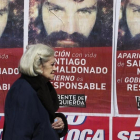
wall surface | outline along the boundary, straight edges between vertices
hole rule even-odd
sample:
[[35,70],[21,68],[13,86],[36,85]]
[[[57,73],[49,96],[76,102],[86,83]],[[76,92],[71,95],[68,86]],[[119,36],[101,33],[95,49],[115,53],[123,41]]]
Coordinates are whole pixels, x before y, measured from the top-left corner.
[[53,81],[51,81],[57,91],[60,107],[58,112],[63,112],[67,117],[69,128],[68,134],[60,140],[140,140],[140,77],[139,79],[140,72],[140,44],[139,40],[140,26],[140,2],[136,0],[86,0],[80,2],[76,2],[72,0],[44,0],[46,1],[30,0],[22,1],[14,0],[6,1],[0,0],[0,22],[2,26],[0,29],[0,140],[2,137],[4,118],[4,109],[5,99],[8,91],[16,79],[20,77],[18,70],[18,66],[20,58],[27,48],[27,44],[35,44],[39,43],[48,44],[54,48],[57,71]]

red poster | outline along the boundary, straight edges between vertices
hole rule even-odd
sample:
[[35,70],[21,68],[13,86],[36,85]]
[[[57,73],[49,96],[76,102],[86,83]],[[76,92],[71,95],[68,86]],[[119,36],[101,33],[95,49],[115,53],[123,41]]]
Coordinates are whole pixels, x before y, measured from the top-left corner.
[[140,56],[140,50],[139,52],[140,46],[140,41],[139,43],[140,38],[140,34],[139,30],[140,26],[140,13],[139,13],[140,1],[134,0],[121,0],[120,5],[121,5],[120,12],[119,22],[118,35],[117,47],[116,66],[116,91],[117,95],[118,113],[121,114],[139,114],[140,112],[139,108],[140,108],[139,98],[140,96],[140,78],[139,80],[140,71],[139,66],[140,68],[140,60],[139,62]]
[[4,116],[0,116],[0,139],[2,139],[3,128],[4,124]]
[[114,117],[113,120],[113,140],[139,140],[140,138],[140,122],[139,118],[135,118],[131,117],[132,118],[128,117],[130,118],[122,117]]
[[67,118],[69,125],[69,130],[67,135],[63,138],[60,139],[63,140],[71,140],[69,139],[76,140],[88,139],[97,140],[109,140],[109,133],[110,135],[109,128],[109,117],[99,117],[83,116],[67,116]]
[[14,81],[19,77],[18,66],[19,60],[23,52],[23,44],[24,40],[23,36],[24,34],[23,29],[24,29],[23,25],[24,19],[23,21],[24,13],[24,0],[21,1],[17,0],[0,0],[0,113],[2,113],[4,112],[4,108],[5,98],[9,89]]
[[68,112],[95,113],[111,113],[111,86],[112,64],[112,41],[113,7],[113,0],[105,0],[101,1],[97,0],[86,0],[82,1],[76,0],[46,0],[42,2],[35,0],[31,0],[29,4],[29,20],[30,18],[29,27],[29,44],[33,44],[42,43],[54,47],[55,51],[56,64],[57,68],[57,72],[55,78],[52,82],[58,94],[60,109],[59,111]]

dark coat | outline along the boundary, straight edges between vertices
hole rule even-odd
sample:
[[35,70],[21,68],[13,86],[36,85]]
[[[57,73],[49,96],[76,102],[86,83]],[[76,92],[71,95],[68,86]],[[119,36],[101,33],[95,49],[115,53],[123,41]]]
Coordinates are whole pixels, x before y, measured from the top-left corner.
[[[20,78],[13,84],[7,95],[5,105],[5,121],[3,135],[3,140],[59,140],[59,134],[57,134],[57,131],[52,128],[48,112],[44,107],[38,97],[36,92],[28,82],[24,79]],[[56,114],[56,116],[62,117],[63,120],[64,115],[60,113]]]

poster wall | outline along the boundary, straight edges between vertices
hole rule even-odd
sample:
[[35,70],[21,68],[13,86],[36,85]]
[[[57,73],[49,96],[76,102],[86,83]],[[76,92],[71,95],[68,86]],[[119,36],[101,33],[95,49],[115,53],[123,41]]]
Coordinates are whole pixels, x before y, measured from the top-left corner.
[[[5,99],[8,91],[15,80],[20,77],[18,70],[18,64],[21,56],[27,48],[25,44],[35,44],[42,43],[50,46],[54,48],[57,71],[53,81],[51,81],[57,92],[60,106],[59,111],[65,113],[69,126],[68,134],[60,140],[81,140],[85,139],[100,140],[126,140],[140,139],[140,121],[139,117],[140,111],[140,92],[139,77],[140,71],[139,66],[140,64],[139,59],[140,55],[139,48],[139,28],[140,20],[139,16],[140,2],[136,0],[29,0],[25,1],[11,0],[0,0],[0,55],[0,135],[0,139],[2,139],[3,126],[4,122],[4,109]],[[29,19],[27,24],[24,23]]]

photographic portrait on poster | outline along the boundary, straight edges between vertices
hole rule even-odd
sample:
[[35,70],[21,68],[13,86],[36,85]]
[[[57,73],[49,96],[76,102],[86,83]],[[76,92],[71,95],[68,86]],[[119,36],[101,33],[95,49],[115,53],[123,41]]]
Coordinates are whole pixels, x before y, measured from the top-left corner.
[[111,47],[112,45],[112,35],[113,13],[113,0],[58,0],[31,0],[30,3],[30,12],[29,35],[29,44],[38,43],[49,44],[54,47],[105,47],[103,46]]
[[136,50],[140,49],[140,1],[138,0],[121,0],[121,2],[120,17],[119,22],[118,37],[117,50]]
[[18,48],[23,47],[23,25],[24,7],[24,0],[18,1],[20,0],[0,0],[0,33],[0,48]]

